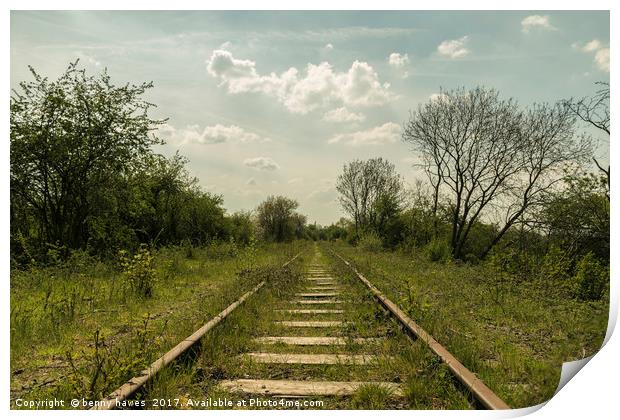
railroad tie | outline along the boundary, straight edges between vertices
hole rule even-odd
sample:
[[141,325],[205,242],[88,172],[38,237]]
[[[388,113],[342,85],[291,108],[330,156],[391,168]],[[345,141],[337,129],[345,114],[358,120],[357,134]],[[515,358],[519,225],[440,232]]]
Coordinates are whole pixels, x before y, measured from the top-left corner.
[[349,339],[342,337],[312,336],[288,336],[274,337],[267,336],[263,337],[258,337],[253,340],[256,342],[262,344],[281,344],[305,346],[320,346],[324,345],[343,346],[349,343],[362,344],[378,342],[380,338],[353,338]]
[[256,363],[275,364],[298,364],[321,365],[336,365],[340,364],[353,365],[362,365],[369,364],[377,360],[377,356],[366,354],[300,354],[250,352],[243,355]]
[[303,292],[302,293],[298,293],[295,295],[299,297],[310,298],[325,298],[338,296],[340,294],[337,292]]
[[328,299],[311,299],[309,300],[296,300],[291,303],[296,304],[303,304],[301,305],[310,304],[341,304],[344,302],[340,300]]
[[402,395],[402,390],[398,384],[387,382],[351,382],[317,381],[279,380],[245,379],[239,379],[235,380],[226,380],[219,383],[220,387],[231,392],[250,394],[261,394],[273,396],[341,396],[352,395],[362,386],[366,386],[371,385],[381,387],[386,389],[396,396]]
[[338,309],[278,309],[277,312],[280,312],[294,314],[307,314],[311,315],[318,314],[340,314],[344,313],[344,310]]
[[339,327],[345,324],[344,322],[340,321],[275,321],[276,324],[287,327],[308,328],[328,328]]

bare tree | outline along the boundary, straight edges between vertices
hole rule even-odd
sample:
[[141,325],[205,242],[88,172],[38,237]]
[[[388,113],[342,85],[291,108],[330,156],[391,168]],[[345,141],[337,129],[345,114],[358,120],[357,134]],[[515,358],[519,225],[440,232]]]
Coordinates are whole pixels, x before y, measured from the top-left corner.
[[[610,101],[610,87],[609,83],[603,82],[596,82],[600,89],[591,97],[582,98],[578,100],[572,99],[566,101],[566,106],[580,119],[584,122],[604,132],[609,136],[610,134],[610,113],[609,109]],[[608,188],[610,185],[610,165],[604,168],[594,156],[592,159],[597,167],[606,177]]]
[[356,160],[344,165],[343,172],[338,178],[336,189],[341,194],[340,201],[343,208],[354,220],[356,232],[370,228],[378,228],[384,224],[386,218],[391,216],[396,212],[404,199],[402,179],[396,172],[393,164],[381,158],[375,158],[364,161]]
[[552,187],[559,177],[553,176],[562,164],[581,159],[590,144],[584,137],[576,138],[574,131],[575,120],[566,106],[539,105],[524,112],[519,109],[515,101],[500,99],[498,91],[480,88],[467,91],[462,89],[444,92],[412,113],[403,133],[403,140],[412,144],[415,151],[421,154],[426,171],[434,190],[435,212],[440,194],[446,194],[450,204],[451,224],[450,244],[454,258],[460,258],[472,228],[485,214],[485,210],[492,206],[502,206],[506,212],[505,221],[489,248],[496,244],[542,193]]

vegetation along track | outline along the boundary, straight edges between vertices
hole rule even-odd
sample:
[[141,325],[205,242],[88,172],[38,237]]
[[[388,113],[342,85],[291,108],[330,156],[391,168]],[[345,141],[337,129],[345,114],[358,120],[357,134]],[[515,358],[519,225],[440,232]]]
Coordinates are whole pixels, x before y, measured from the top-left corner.
[[300,258],[295,270],[280,273],[272,272],[270,280],[259,283],[255,296],[233,313],[227,309],[225,324],[218,328],[203,328],[191,337],[203,337],[201,350],[164,368],[161,361],[166,358],[166,364],[183,353],[173,350],[152,365],[162,365],[145,378],[135,378],[110,396],[108,402],[123,394],[127,398],[144,385],[137,397],[147,408],[311,408],[315,409],[356,408],[445,408],[450,409],[483,408],[502,409],[510,408],[459,362],[377,290],[356,270],[338,263],[339,256],[326,254],[316,246],[310,259]]

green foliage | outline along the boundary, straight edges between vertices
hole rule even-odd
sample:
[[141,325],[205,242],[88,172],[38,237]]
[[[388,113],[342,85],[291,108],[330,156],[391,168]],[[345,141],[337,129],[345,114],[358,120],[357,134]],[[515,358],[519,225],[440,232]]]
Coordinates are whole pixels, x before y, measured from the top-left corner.
[[245,246],[249,245],[256,238],[256,227],[251,213],[242,211],[234,213],[228,217],[229,228],[231,237],[239,244]]
[[354,409],[377,410],[389,408],[389,403],[393,393],[390,389],[380,385],[366,384],[358,388],[353,396],[351,403],[352,408]]
[[107,192],[114,185],[118,175],[126,172],[145,155],[149,154],[151,145],[161,143],[150,132],[165,121],[148,118],[148,113],[153,105],[141,99],[152,83],[114,85],[106,71],[96,77],[87,75],[75,61],[56,81],[51,81],[31,69],[34,81],[20,83],[20,89],[12,92],[10,108],[11,178],[11,232],[28,232],[29,239],[41,249],[45,243],[59,243],[70,248],[80,248],[86,245],[89,235],[85,231],[88,219],[100,213],[99,196],[108,201]]
[[591,251],[581,258],[577,263],[574,276],[572,280],[575,288],[575,294],[578,299],[583,300],[599,300],[604,296],[609,284],[609,268],[600,263]]
[[155,283],[155,279],[154,258],[147,246],[142,243],[137,251],[132,257],[128,256],[127,252],[123,250],[119,252],[120,262],[123,272],[123,276],[131,291],[138,296],[148,298],[153,295]]
[[424,253],[430,261],[435,262],[444,262],[450,259],[451,252],[450,247],[445,240],[437,239],[437,238],[430,241],[424,248]]
[[357,246],[361,249],[368,252],[373,252],[373,253],[381,251],[383,249],[382,245],[382,241],[380,237],[375,232],[369,231],[371,232],[366,232],[362,234],[357,242]]
[[258,224],[261,230],[264,239],[278,242],[289,241],[295,238],[302,238],[304,234],[304,229],[306,222],[306,217],[294,211],[299,205],[296,201],[283,196],[270,196],[258,206],[257,213]]
[[592,174],[579,174],[566,176],[566,189],[550,194],[539,217],[549,233],[549,238],[555,243],[570,251],[572,256],[580,256],[591,252],[599,259],[603,261],[609,261],[610,239],[609,241],[610,217],[609,191],[606,177]]

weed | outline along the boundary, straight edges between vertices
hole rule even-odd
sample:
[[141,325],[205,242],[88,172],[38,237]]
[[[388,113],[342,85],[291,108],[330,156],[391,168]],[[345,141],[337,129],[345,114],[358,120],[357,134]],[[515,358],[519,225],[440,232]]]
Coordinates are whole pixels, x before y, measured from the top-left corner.
[[152,296],[154,290],[155,274],[153,257],[149,249],[145,244],[141,244],[139,250],[130,258],[124,250],[120,251],[120,256],[121,266],[123,270],[123,274],[131,291],[138,296],[148,298]]

